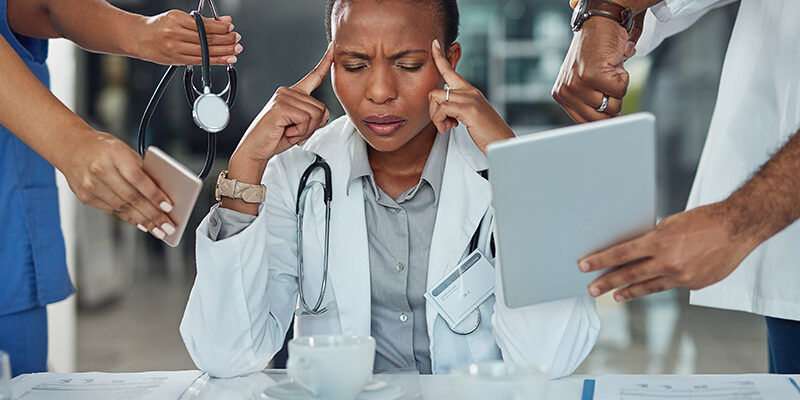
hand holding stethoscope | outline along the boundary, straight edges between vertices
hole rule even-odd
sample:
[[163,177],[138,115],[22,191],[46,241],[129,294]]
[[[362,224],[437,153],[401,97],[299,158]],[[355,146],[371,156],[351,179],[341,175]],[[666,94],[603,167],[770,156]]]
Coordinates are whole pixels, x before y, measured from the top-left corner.
[[265,165],[271,157],[280,153],[295,145],[301,145],[317,130],[325,125],[328,121],[330,114],[325,104],[311,96],[311,92],[321,85],[333,62],[333,44],[330,44],[324,56],[313,70],[293,86],[279,88],[251,124],[242,139],[233,157],[245,157],[250,161]]
[[[446,88],[433,90],[429,94],[429,110],[431,118],[439,132],[445,132],[457,126],[459,122],[465,125],[473,140],[484,153],[488,144],[495,141],[513,137],[514,133],[479,90],[473,86],[458,74],[448,60],[438,40],[434,40],[432,46],[432,53],[434,62],[446,84]],[[449,49],[451,59],[458,60],[461,49],[457,42]]]

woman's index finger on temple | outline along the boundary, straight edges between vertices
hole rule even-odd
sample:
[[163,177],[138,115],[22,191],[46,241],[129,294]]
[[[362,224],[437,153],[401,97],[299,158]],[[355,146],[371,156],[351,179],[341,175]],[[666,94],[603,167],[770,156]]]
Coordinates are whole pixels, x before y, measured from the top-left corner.
[[444,51],[440,43],[437,39],[434,39],[432,46],[432,53],[434,62],[438,70],[444,79],[448,86],[454,89],[468,87],[471,85],[459,75],[452,67],[444,55]]
[[305,93],[309,94],[323,83],[325,77],[328,73],[332,65],[334,57],[333,47],[333,42],[331,42],[328,47],[323,57],[311,72],[293,86],[293,88],[300,90]]

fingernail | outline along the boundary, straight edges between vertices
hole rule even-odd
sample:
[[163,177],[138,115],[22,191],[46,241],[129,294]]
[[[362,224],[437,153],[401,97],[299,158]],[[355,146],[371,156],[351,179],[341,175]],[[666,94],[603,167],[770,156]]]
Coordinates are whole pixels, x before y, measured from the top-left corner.
[[234,30],[234,26],[233,24],[229,24],[229,32],[232,32]]
[[156,227],[152,229],[152,234],[159,239],[163,239],[166,235],[165,234],[162,230],[157,227]]
[[234,49],[235,53],[238,54],[243,50],[243,46],[240,44],[236,44],[235,48]]
[[146,227],[140,224],[137,224],[137,228],[143,232],[148,232],[148,231]]
[[233,64],[237,62],[237,58],[235,56],[231,56],[226,59],[226,62],[229,64]]
[[238,33],[236,33],[236,42],[239,42],[241,39],[241,35]]
[[159,205],[162,210],[167,213],[172,211],[173,207],[171,204],[165,201],[162,201]]
[[588,272],[590,268],[589,264],[588,262],[584,260],[585,261],[580,261],[579,265],[579,269],[583,272]]
[[439,39],[434,39],[433,44],[435,48],[436,46],[436,48],[441,50],[441,46],[438,40]]
[[172,224],[168,223],[163,223],[161,226],[161,228],[165,231],[167,235],[171,235],[171,234],[175,233],[175,228]]
[[618,293],[613,296],[614,300],[618,302],[622,302],[625,301],[626,297],[621,294]]
[[596,286],[591,286],[589,290],[590,294],[592,297],[596,297],[600,295],[601,290]]

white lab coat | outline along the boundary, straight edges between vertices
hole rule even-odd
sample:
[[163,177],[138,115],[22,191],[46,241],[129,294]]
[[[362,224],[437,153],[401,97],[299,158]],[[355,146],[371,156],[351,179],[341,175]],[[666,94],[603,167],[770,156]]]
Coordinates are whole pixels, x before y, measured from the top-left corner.
[[[800,4],[797,0],[742,0],[724,63],[717,100],[708,135],[688,204],[688,208],[723,200],[751,177],[800,127],[800,24],[796,21]],[[743,311],[800,321],[800,223],[796,222],[754,250],[729,277],[714,285],[691,293],[691,304]],[[663,39],[688,27],[710,9],[733,2],[729,0],[668,0],[654,7],[646,17],[645,30],[637,49],[645,53],[659,44]]]
[[[229,238],[214,242],[209,239],[209,218],[205,218],[197,229],[197,276],[179,329],[189,353],[199,368],[217,377],[230,377],[263,369],[281,347],[298,300],[296,264],[297,238],[295,207],[299,178],[316,154],[322,156],[332,168],[333,196],[331,216],[329,284],[325,302],[335,301],[336,308],[320,316],[296,317],[295,335],[329,334],[370,335],[371,318],[370,273],[362,180],[355,180],[346,188],[355,140],[363,140],[346,117],[341,117],[314,134],[303,148],[292,148],[269,162],[262,182],[267,186],[267,198],[254,222],[243,231]],[[477,361],[498,359],[546,366],[554,377],[570,374],[594,347],[600,326],[594,301],[586,296],[512,310],[490,297],[481,307],[484,321],[476,332],[465,337],[452,333],[430,304],[426,308],[433,373],[447,373],[452,365]],[[459,126],[451,133],[429,259],[428,285],[435,283],[465,255],[471,237],[483,217],[491,223],[490,184],[476,172],[487,168],[487,160],[471,139],[465,128]],[[316,184],[307,201],[304,241],[305,287],[309,303],[316,300],[322,273],[322,247],[324,236],[324,207],[320,187]],[[490,223],[484,223],[481,248],[488,253]],[[319,169],[311,180],[323,180]]]

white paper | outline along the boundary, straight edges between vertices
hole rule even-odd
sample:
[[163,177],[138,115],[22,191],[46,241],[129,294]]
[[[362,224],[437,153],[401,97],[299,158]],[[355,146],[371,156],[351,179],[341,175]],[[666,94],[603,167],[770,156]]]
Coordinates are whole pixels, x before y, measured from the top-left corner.
[[755,374],[746,374],[742,375],[700,375],[683,377],[679,376],[648,376],[638,375],[604,376],[596,379],[594,400],[650,400],[666,398],[671,399],[755,400],[779,399],[786,400],[800,399],[800,393],[788,377],[777,375]]
[[126,400],[132,399],[143,400],[179,399],[182,394],[203,372],[197,371],[169,371],[167,372],[114,373],[89,372],[85,373],[39,373],[20,377],[12,382],[12,390],[13,398],[17,400],[47,400],[51,399],[68,400],[91,400],[95,399]]

